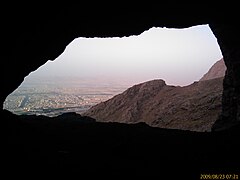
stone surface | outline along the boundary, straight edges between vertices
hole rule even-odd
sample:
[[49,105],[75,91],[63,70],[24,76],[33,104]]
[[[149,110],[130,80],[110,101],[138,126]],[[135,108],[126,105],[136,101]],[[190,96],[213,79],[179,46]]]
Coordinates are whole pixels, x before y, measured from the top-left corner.
[[[65,174],[69,180],[71,175],[75,178],[88,177],[118,177],[129,178],[129,172],[134,177],[159,177],[159,179],[199,179],[202,173],[237,173],[240,166],[239,150],[239,124],[221,132],[201,133],[152,128],[143,124],[130,125],[115,123],[70,123],[62,122],[46,117],[19,117],[7,111],[0,110],[1,119],[4,138],[2,146],[1,161],[2,175],[9,178],[36,177],[61,177]],[[101,37],[137,35],[153,26],[183,28],[200,24],[209,24],[218,40],[228,70],[224,82],[224,97],[222,123],[217,123],[219,128],[236,123],[239,119],[239,79],[239,38],[239,6],[228,2],[218,2],[214,4],[214,8],[208,4],[194,2],[186,4],[179,1],[154,4],[144,3],[141,9],[137,5],[131,6],[122,2],[114,2],[112,7],[101,4],[97,5],[91,1],[89,4],[71,4],[64,1],[60,8],[61,1],[53,4],[36,3],[13,2],[9,1],[3,3],[1,14],[1,42],[2,46],[1,53],[1,86],[0,97],[1,107],[8,94],[18,87],[27,75],[49,60],[54,60],[75,37]],[[224,3],[223,9],[218,7],[219,3]]]
[[112,122],[131,123],[144,122],[152,126],[164,128],[170,128],[197,131],[211,131],[212,126],[219,117],[221,113],[222,103],[222,99],[223,79],[226,69],[223,59],[221,59],[214,64],[209,70],[200,80],[200,81],[184,87],[167,86],[163,80],[154,80],[136,85],[130,88],[123,93],[118,95],[107,101],[99,104],[93,107],[84,114],[103,122]]
[[154,80],[136,85],[128,89],[123,93],[116,96],[107,101],[94,106],[83,115],[92,117],[101,122],[110,122],[133,123],[144,122],[151,126],[157,127],[197,131],[210,131],[212,126],[220,115],[221,111],[222,88],[223,78],[216,78],[209,80],[196,82],[188,86],[183,87],[169,86],[162,80]]
[[[143,178],[156,177],[160,179],[199,179],[200,175],[206,173],[214,174],[218,172],[230,174],[239,174],[240,160],[239,152],[240,148],[239,135],[240,137],[240,126],[218,132],[193,132],[189,131],[165,129],[150,127],[144,123],[131,124],[117,123],[105,123],[95,122],[78,115],[68,114],[54,118],[42,116],[17,116],[5,110],[1,110],[1,119],[6,125],[3,132],[7,139],[7,144],[2,141],[1,165],[2,175],[9,177],[16,178],[29,177],[29,179],[43,177],[67,177],[67,179],[84,179],[87,177],[102,178],[111,177],[121,177],[125,178],[130,177]],[[73,115],[75,120],[70,120]]]
[[225,24],[218,23],[209,25],[218,40],[218,43],[221,49],[227,69],[223,83],[222,111],[221,117],[217,120],[212,129],[215,131],[224,129],[240,123],[240,118],[239,114],[240,106],[240,60],[240,48],[239,43],[240,35],[236,32],[239,31],[239,27],[235,27],[235,23],[229,22]]
[[225,76],[226,67],[223,59],[221,59],[215,63],[209,70],[200,80],[201,81],[208,80],[216,78],[223,77]]

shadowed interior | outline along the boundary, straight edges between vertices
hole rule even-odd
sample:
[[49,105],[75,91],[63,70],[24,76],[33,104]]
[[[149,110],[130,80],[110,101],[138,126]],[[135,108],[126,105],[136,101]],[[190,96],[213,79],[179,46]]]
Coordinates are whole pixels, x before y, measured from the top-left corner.
[[[7,124],[6,133],[10,134],[8,138],[8,160],[4,162],[7,168],[14,171],[19,170],[23,176],[25,167],[31,168],[31,164],[37,165],[32,170],[39,173],[42,166],[50,172],[53,165],[58,171],[70,167],[78,172],[83,167],[92,172],[99,172],[104,173],[106,168],[112,169],[112,173],[120,173],[119,169],[123,168],[127,172],[139,174],[144,172],[148,175],[152,169],[159,170],[154,164],[161,161],[166,165],[163,169],[168,170],[172,168],[176,170],[184,161],[189,165],[183,166],[189,168],[193,162],[198,178],[200,173],[216,168],[215,171],[221,171],[224,167],[227,172],[235,170],[240,161],[237,157],[239,142],[238,144],[240,113],[240,79],[239,20],[233,5],[230,12],[224,13],[225,8],[218,8],[217,12],[201,3],[196,9],[196,4],[186,6],[180,3],[173,7],[171,3],[164,3],[159,6],[153,5],[145,5],[140,7],[127,5],[107,6],[96,6],[83,4],[58,6],[40,5],[36,7],[10,6],[7,12],[1,12],[5,18],[2,23],[3,30],[2,34],[4,47],[2,56],[1,75],[2,87],[0,97],[1,108],[6,97],[21,84],[25,76],[49,60],[53,60],[62,53],[67,45],[76,37],[119,37],[137,35],[152,27],[184,28],[208,23],[218,41],[227,69],[223,84],[222,113],[218,120],[213,126],[213,130],[223,130],[230,127],[230,130],[210,135],[183,132],[179,133],[166,130],[159,131],[155,134],[155,129],[150,129],[141,124],[137,125],[128,133],[124,134],[129,127],[120,125],[110,124],[98,124],[81,126],[84,130],[76,131],[72,130],[79,126],[75,124],[70,125],[64,121],[58,124],[47,119],[43,124],[41,119],[34,117],[17,117],[1,109],[1,119]],[[221,145],[226,142],[230,146],[236,148],[230,149]],[[175,166],[166,166],[169,161]],[[77,137],[81,137],[81,143],[79,144]],[[25,160],[24,168],[20,166]],[[93,134],[97,135],[99,139],[94,138]],[[79,153],[86,154],[83,158]],[[173,149],[180,150],[176,153]],[[192,148],[192,142],[196,147]],[[209,148],[203,148],[206,144]],[[87,147],[84,151],[81,147]],[[9,164],[15,164],[12,168]],[[165,157],[162,153],[167,153]],[[37,121],[29,121],[34,119]]]

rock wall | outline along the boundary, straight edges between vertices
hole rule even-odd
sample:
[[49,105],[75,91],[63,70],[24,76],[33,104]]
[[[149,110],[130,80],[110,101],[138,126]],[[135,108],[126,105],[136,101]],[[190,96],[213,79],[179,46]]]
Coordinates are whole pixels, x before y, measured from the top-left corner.
[[213,126],[212,130],[220,130],[240,123],[240,50],[239,41],[240,37],[238,31],[239,33],[239,27],[236,27],[236,24],[228,22],[229,23],[223,24],[219,23],[210,25],[211,28],[218,40],[218,43],[221,49],[227,69],[223,83],[222,111],[222,113],[217,122]]
[[230,6],[231,11],[227,13],[222,13],[227,7],[227,3],[220,9],[216,4],[215,9],[204,4],[191,3],[185,4],[181,2],[177,3],[171,1],[171,3],[153,4],[150,5],[145,3],[139,6],[121,3],[117,3],[113,5],[97,4],[56,4],[51,5],[42,3],[37,5],[24,4],[24,3],[4,4],[4,11],[1,11],[1,17],[3,17],[1,23],[1,41],[3,48],[1,54],[1,83],[0,100],[1,108],[6,97],[20,85],[23,80],[30,72],[35,70],[49,60],[53,60],[60,55],[71,41],[78,37],[108,37],[137,35],[154,26],[157,27],[182,28],[203,24],[209,24],[214,33],[217,38],[222,51],[226,65],[228,69],[224,81],[223,112],[220,121],[215,125],[216,129],[239,122],[240,111],[239,100],[239,76],[240,61],[239,58],[239,47],[238,43],[239,37],[239,22],[237,14],[238,11],[233,9],[235,5]]
[[204,81],[195,82],[190,85],[182,87],[178,86],[172,86],[166,85],[164,81],[159,79],[149,81],[135,85],[122,93],[115,96],[107,101],[97,104],[81,115],[84,115],[93,118],[100,122],[108,122],[133,123],[143,122],[151,126],[156,127],[170,129],[178,129],[203,132],[207,131],[211,131],[212,126],[220,115],[221,111],[222,103],[221,104],[223,77]]

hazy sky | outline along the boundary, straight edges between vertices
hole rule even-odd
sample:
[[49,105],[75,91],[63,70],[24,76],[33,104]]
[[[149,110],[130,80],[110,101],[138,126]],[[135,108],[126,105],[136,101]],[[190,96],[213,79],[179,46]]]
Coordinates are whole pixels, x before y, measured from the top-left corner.
[[77,38],[68,45],[63,53],[54,61],[49,61],[36,71],[30,74],[30,76],[62,76],[91,77],[117,79],[121,78],[127,80],[137,83],[153,79],[161,79],[165,80],[167,84],[174,85],[187,85],[201,78],[216,61],[223,57],[216,40],[208,25],[200,25],[184,29],[152,28],[137,36],[109,38]]

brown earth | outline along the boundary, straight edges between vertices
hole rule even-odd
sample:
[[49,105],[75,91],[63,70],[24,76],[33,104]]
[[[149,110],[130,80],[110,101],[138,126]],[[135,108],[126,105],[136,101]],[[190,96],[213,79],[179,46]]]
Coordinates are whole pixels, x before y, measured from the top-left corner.
[[101,122],[110,122],[133,123],[144,122],[155,127],[179,129],[197,131],[211,131],[212,126],[219,116],[221,112],[222,104],[223,78],[226,68],[222,59],[217,61],[201,79],[201,80],[185,87],[167,85],[163,80],[154,80],[135,85],[122,93],[105,102],[98,104],[87,111],[83,115],[89,116],[96,119]]
[[84,114],[100,121],[107,122],[111,121],[114,122],[131,123],[144,122],[150,125],[165,128],[169,128],[198,131],[210,131],[212,125],[217,119],[221,112],[222,82],[224,78],[218,78],[216,79],[196,82],[186,87],[167,86],[163,80],[156,80],[150,81],[133,86],[122,93],[105,102],[103,102],[93,107]]
[[201,81],[208,80],[220,77],[224,77],[225,75],[226,68],[223,58],[221,59],[214,64],[209,70],[200,80]]

